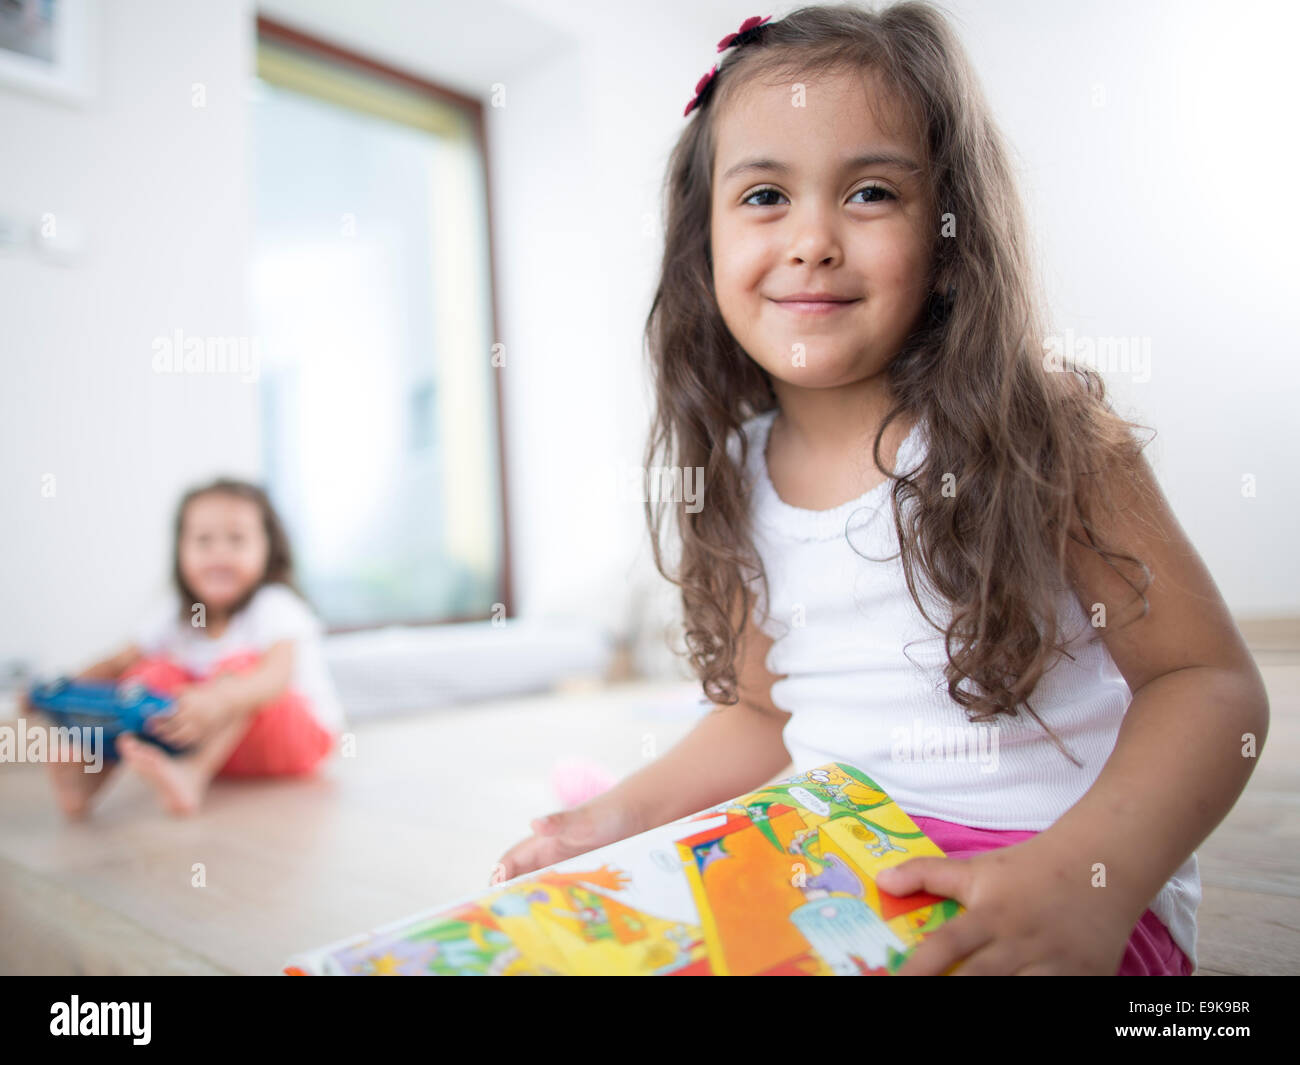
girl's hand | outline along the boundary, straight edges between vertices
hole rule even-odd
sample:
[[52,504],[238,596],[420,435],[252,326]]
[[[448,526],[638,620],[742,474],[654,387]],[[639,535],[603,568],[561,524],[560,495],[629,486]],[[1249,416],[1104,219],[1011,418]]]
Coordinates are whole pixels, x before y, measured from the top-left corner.
[[877,876],[878,884],[893,895],[906,895],[922,890],[958,900],[966,910],[922,941],[898,975],[939,975],[958,965],[953,975],[1115,975],[1143,906],[1134,909],[1133,900],[1115,887],[1094,887],[1090,885],[1091,863],[1044,833],[1020,843],[965,858],[921,857],[903,862]]
[[647,828],[640,814],[618,795],[617,789],[600,795],[570,810],[557,812],[532,821],[533,835],[519,842],[505,853],[494,868],[489,883],[493,885],[642,832]]
[[15,720],[22,718],[30,718],[38,712],[31,704],[28,689],[20,689],[15,696],[15,702],[13,715]]
[[211,684],[201,683],[185,688],[177,697],[171,710],[153,716],[146,721],[144,727],[149,734],[175,747],[188,747],[201,742],[233,717],[229,702]]

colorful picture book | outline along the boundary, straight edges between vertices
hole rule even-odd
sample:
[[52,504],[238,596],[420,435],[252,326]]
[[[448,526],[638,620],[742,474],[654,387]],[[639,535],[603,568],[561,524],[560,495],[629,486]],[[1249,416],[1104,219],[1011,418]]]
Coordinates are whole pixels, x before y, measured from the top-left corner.
[[899,898],[875,886],[877,872],[917,856],[942,856],[942,852],[864,772],[845,763],[829,763],[671,823],[494,886],[474,895],[288,960],[283,973],[293,975],[885,975],[895,974],[924,937],[963,911],[957,901],[922,892]]

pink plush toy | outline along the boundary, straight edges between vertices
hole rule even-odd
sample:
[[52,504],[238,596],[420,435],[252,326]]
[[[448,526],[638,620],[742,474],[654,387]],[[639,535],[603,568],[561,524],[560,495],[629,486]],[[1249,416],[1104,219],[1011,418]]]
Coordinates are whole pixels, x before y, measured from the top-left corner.
[[616,777],[602,767],[592,762],[579,759],[568,759],[556,762],[552,774],[552,787],[561,805],[566,809],[572,808],[591,798],[612,788],[617,782]]

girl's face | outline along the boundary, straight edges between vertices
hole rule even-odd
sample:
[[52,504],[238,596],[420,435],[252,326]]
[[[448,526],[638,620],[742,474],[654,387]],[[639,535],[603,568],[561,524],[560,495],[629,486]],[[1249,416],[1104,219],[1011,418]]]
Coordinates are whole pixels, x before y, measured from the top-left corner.
[[[868,105],[873,101],[891,122],[895,116],[869,76],[845,75],[812,77],[806,83],[806,106],[795,107],[790,85],[748,84],[718,118],[714,157],[711,238],[715,292],[724,321],[742,348],[780,384],[822,390],[856,382],[880,373],[900,349],[925,304],[935,219],[924,189],[922,148],[913,136],[881,128]],[[790,298],[809,293],[843,302],[797,302]]]
[[222,493],[211,493],[197,496],[185,508],[179,546],[180,569],[187,585],[210,611],[227,610],[239,602],[262,578],[268,561],[269,544],[259,507],[250,500]]

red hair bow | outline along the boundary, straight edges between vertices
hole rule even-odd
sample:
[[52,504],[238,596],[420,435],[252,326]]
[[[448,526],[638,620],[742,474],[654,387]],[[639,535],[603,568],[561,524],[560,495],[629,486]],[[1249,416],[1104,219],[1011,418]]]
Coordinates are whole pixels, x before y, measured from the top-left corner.
[[[724,37],[717,45],[717,51],[721,52],[730,47],[743,45],[749,43],[757,37],[759,28],[769,21],[772,16],[763,17],[753,16],[744,20],[737,31]],[[718,71],[718,65],[716,64],[706,74],[701,77],[695,88],[695,93],[683,112],[683,118],[700,104],[703,97]]]
[[724,37],[718,44],[717,51],[721,52],[734,45],[743,45],[757,35],[750,33],[771,19],[770,15],[763,18],[756,16],[749,17],[742,23],[737,31]]

